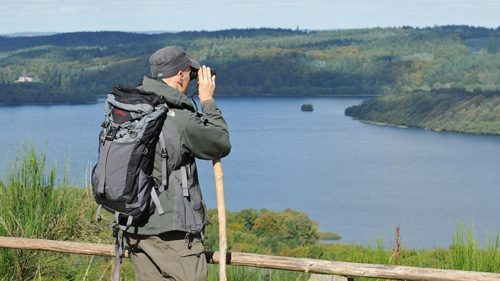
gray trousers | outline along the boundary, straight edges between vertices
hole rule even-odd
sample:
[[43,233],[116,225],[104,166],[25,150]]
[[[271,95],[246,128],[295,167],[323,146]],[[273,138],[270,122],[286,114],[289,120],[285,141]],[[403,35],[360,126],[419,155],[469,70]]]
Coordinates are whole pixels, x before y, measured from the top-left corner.
[[185,281],[206,281],[208,273],[206,258],[204,252],[204,247],[199,237],[185,237],[178,233],[165,233],[157,236],[135,236],[129,235],[128,241],[131,251],[130,257],[135,271],[137,281],[154,281],[158,280]]

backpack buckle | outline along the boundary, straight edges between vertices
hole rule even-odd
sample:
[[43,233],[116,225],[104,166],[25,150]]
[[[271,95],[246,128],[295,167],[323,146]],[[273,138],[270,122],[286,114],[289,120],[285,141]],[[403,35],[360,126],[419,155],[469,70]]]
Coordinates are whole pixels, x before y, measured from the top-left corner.
[[166,149],[162,149],[161,152],[161,157],[163,158],[167,158],[168,156]]
[[104,121],[101,125],[102,128],[107,128],[110,124],[110,122],[108,121]]
[[112,141],[115,137],[118,131],[118,128],[113,126],[111,126],[108,130],[106,134],[106,138],[105,139],[109,141]]

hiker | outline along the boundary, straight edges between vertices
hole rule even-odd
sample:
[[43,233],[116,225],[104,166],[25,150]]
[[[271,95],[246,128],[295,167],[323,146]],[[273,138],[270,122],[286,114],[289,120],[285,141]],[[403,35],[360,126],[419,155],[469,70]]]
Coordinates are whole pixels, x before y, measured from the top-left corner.
[[[165,190],[158,195],[164,212],[161,216],[157,210],[144,224],[127,229],[126,234],[131,253],[130,257],[134,267],[137,280],[207,280],[207,265],[202,242],[206,218],[206,212],[198,180],[195,158],[210,160],[219,159],[229,154],[231,148],[227,124],[214,100],[215,79],[209,67],[202,66],[196,61],[190,58],[182,48],[177,46],[169,46],[156,51],[149,59],[152,77],[145,77],[138,89],[149,92],[153,92],[164,97],[169,109],[162,130],[166,137],[166,151],[162,151],[160,144],[156,144],[153,178],[159,185],[162,181],[162,156],[167,157],[168,183]],[[192,78],[196,76],[195,71],[198,77],[198,95],[203,113],[197,112],[194,104],[186,95]]]

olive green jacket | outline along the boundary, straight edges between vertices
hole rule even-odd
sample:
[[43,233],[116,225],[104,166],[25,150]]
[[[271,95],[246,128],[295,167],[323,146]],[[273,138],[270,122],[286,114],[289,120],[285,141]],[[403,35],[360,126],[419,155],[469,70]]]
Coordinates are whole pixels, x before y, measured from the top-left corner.
[[[203,113],[198,112],[189,98],[175,89],[160,81],[144,77],[143,82],[138,88],[142,90],[156,93],[164,97],[169,108],[162,131],[166,137],[168,177],[168,185],[165,191],[159,194],[159,198],[165,213],[160,215],[157,208],[154,213],[144,225],[131,228],[126,232],[143,235],[155,235],[170,231],[180,231],[192,233],[198,233],[202,232],[206,222],[206,212],[198,180],[195,158],[210,160],[221,158],[229,154],[231,148],[228,129],[221,112],[213,100],[208,101],[201,104]],[[162,153],[160,143],[158,143],[156,149],[153,176],[156,182],[160,185],[161,179]]]

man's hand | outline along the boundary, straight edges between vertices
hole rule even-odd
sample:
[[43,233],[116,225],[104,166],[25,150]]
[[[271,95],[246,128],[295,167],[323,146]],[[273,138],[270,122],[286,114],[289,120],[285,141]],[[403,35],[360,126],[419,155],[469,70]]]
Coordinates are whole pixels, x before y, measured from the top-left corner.
[[212,77],[210,67],[202,66],[198,71],[198,90],[200,102],[211,100],[213,97],[215,89],[215,76]]

